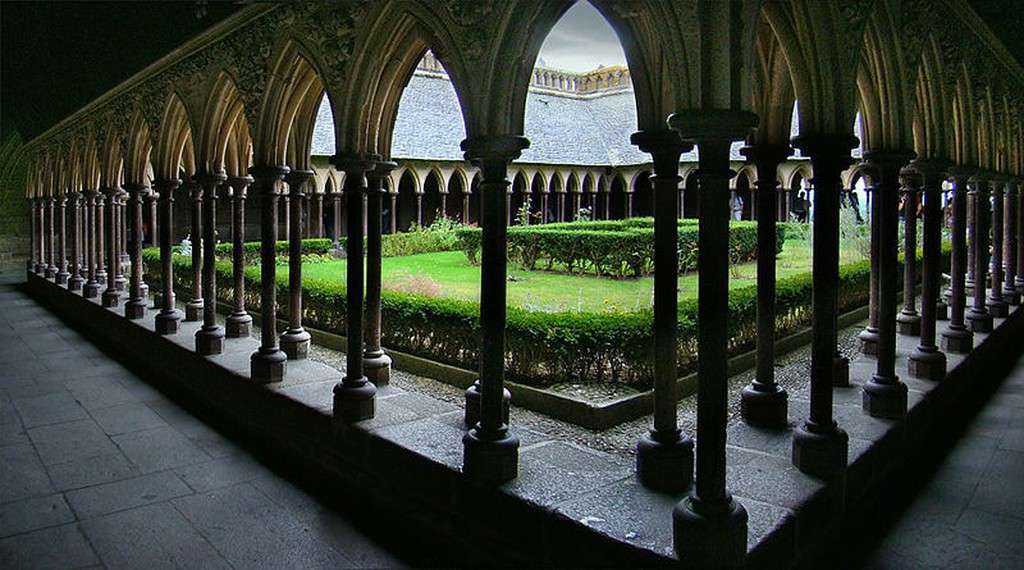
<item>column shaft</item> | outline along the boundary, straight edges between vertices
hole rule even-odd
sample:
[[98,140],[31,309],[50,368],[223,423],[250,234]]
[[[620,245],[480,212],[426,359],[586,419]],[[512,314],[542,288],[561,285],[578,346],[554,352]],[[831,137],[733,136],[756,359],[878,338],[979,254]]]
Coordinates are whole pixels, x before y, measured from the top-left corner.
[[398,165],[391,161],[378,163],[368,178],[367,210],[368,228],[367,236],[366,287],[366,340],[363,358],[364,367],[367,378],[377,386],[389,384],[391,359],[385,353],[381,346],[382,320],[381,309],[382,275],[382,202],[387,194],[383,186],[383,180]]
[[141,184],[133,184],[126,187],[129,194],[129,200],[127,206],[127,212],[130,222],[129,241],[128,248],[130,259],[129,298],[125,306],[125,316],[129,319],[139,319],[144,316],[147,306],[142,291],[142,278],[143,272],[141,252],[142,248],[143,202],[143,195],[149,189]]
[[951,261],[951,276],[949,308],[950,314],[949,325],[942,335],[942,347],[946,352],[961,353],[969,352],[973,347],[973,333],[967,326],[965,319],[966,299],[967,237],[967,221],[968,173],[962,170],[955,170],[951,172],[953,184],[952,196]]
[[973,218],[970,230],[970,254],[974,272],[974,281],[972,291],[972,305],[967,314],[967,319],[973,332],[990,332],[993,326],[992,317],[986,306],[986,293],[988,262],[988,248],[989,194],[988,181],[982,174],[974,178],[974,189],[968,196],[973,198]]
[[185,321],[197,321],[202,319],[204,304],[202,281],[203,271],[203,187],[196,180],[187,184],[191,193],[191,229],[190,233],[191,247],[191,267],[192,273],[191,298],[185,306]]
[[289,171],[288,167],[276,166],[261,166],[250,168],[256,193],[259,197],[261,217],[260,224],[261,233],[260,246],[260,347],[250,358],[251,379],[255,382],[262,383],[278,382],[283,380],[286,372],[287,355],[279,349],[276,327],[277,306],[276,289],[276,246],[278,226],[277,211],[277,199],[281,189],[282,179]]
[[106,257],[108,261],[108,268],[105,291],[101,297],[103,307],[115,307],[119,304],[120,294],[116,287],[117,267],[119,260],[119,247],[117,237],[116,195],[120,190],[116,188],[107,188],[107,197],[108,211],[104,230],[106,235]]
[[1006,187],[1004,213],[1004,263],[1006,268],[1004,280],[1003,293],[1004,298],[1011,306],[1020,304],[1020,295],[1016,288],[1016,283],[1018,276],[1018,190],[1018,182],[1010,180]]
[[992,317],[1006,317],[1008,313],[1008,306],[1003,297],[1003,291],[1004,213],[1004,182],[1001,178],[992,181],[992,204],[991,219],[992,253],[990,265],[990,286],[986,305]]
[[902,173],[904,204],[903,210],[904,220],[904,263],[903,286],[903,306],[897,317],[897,327],[900,334],[916,336],[920,334],[920,316],[917,311],[916,305],[917,265],[916,253],[917,249],[917,216],[920,193],[920,181],[916,172],[905,168]]
[[232,260],[233,300],[234,304],[232,313],[225,320],[225,333],[227,338],[244,338],[250,336],[251,330],[252,316],[246,311],[245,296],[246,287],[244,275],[245,263],[244,241],[245,237],[245,209],[246,189],[253,179],[248,177],[232,177],[227,181],[231,188],[232,210]]
[[[213,174],[207,173],[197,176],[197,183],[202,186],[204,203],[201,210],[204,217],[202,225],[203,232],[202,241],[202,296],[204,300],[202,311],[203,326],[196,332],[195,338],[197,353],[206,355],[222,354],[225,335],[223,328],[216,323],[217,294],[216,289],[216,208],[218,187],[227,178],[222,174]],[[198,243],[192,247],[199,247]]]
[[182,316],[176,308],[173,278],[172,241],[173,215],[173,194],[181,184],[180,180],[156,179],[154,183],[154,188],[159,194],[159,236],[161,268],[162,307],[155,319],[156,329],[159,334],[173,334],[177,333]]
[[940,298],[942,266],[941,262],[942,220],[942,185],[945,164],[941,162],[919,160],[914,162],[913,167],[922,175],[923,199],[923,255],[920,330],[920,342],[917,348],[908,358],[908,371],[913,377],[940,380],[946,375],[946,358],[936,345],[937,304]]
[[289,293],[289,327],[280,339],[281,347],[290,360],[305,359],[308,355],[311,337],[302,325],[302,251],[303,229],[303,210],[307,203],[305,190],[308,182],[314,175],[313,171],[299,170],[292,170],[285,178],[289,188],[290,207],[289,212],[290,217],[288,241]]

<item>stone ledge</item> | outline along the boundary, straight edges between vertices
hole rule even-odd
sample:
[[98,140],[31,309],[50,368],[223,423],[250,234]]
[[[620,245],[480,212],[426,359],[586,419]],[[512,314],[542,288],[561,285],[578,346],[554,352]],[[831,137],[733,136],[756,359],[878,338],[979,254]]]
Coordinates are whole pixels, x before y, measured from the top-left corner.
[[[443,542],[467,564],[512,565],[540,564],[653,566],[678,564],[672,549],[670,509],[684,496],[655,494],[639,486],[627,461],[534,432],[517,430],[523,441],[520,478],[497,489],[476,486],[461,476],[461,412],[448,405],[431,406],[427,396],[381,391],[376,419],[334,430],[328,396],[316,396],[330,384],[331,368],[321,365],[293,373],[279,386],[258,386],[247,381],[247,370],[231,360],[254,347],[252,339],[241,339],[220,357],[206,358],[193,353],[190,327],[170,339],[151,332],[151,317],[136,323],[39,277],[29,277],[29,292],[93,339],[113,347],[151,382],[173,388],[226,420],[278,462],[286,462],[321,481],[318,491],[340,494],[348,504],[357,504],[371,518],[422,539]],[[911,410],[905,423],[874,419],[860,412],[857,386],[873,362],[859,357],[850,365],[854,388],[836,388],[835,415],[851,434],[849,470],[845,479],[826,484],[798,472],[789,461],[790,430],[760,430],[741,425],[730,427],[728,486],[749,511],[748,567],[786,567],[816,557],[849,521],[847,505],[876,501],[885,477],[904,462],[908,451],[941,420],[963,414],[957,398],[997,378],[985,373],[988,364],[1022,350],[1013,340],[1024,329],[1017,311],[989,335],[976,335],[976,351],[966,357],[951,358],[949,379],[939,384],[909,379]],[[794,393],[791,420],[801,422],[806,394]],[[898,366],[905,366],[905,346],[914,340],[902,340]]]

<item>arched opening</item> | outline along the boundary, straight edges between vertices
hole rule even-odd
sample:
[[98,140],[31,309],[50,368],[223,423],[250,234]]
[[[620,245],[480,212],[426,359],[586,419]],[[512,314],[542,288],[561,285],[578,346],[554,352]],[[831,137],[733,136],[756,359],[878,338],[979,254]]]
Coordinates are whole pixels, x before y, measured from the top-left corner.
[[407,231],[415,224],[420,224],[419,213],[419,203],[420,199],[419,188],[415,175],[411,169],[406,169],[402,174],[399,180],[397,196],[396,213],[396,231]]
[[419,224],[424,227],[428,227],[434,223],[439,217],[443,215],[446,201],[442,193],[443,181],[439,172],[435,169],[432,169],[424,180],[421,201],[421,212]]
[[699,218],[700,213],[699,206],[699,193],[698,186],[699,182],[696,170],[693,170],[687,175],[684,183],[684,187],[682,204],[683,218]]
[[531,222],[529,214],[532,208],[530,201],[530,195],[528,191],[530,187],[527,181],[525,174],[520,170],[514,176],[509,197],[509,225],[529,225]]
[[480,209],[481,205],[480,196],[480,174],[478,170],[473,176],[470,185],[470,191],[468,201],[467,223],[471,225],[479,224],[480,218]]
[[793,175],[787,188],[790,194],[790,211],[793,221],[800,223],[808,223],[811,219],[811,196],[808,190],[803,175],[798,171]]
[[733,210],[733,219],[742,220],[753,220],[753,199],[750,182],[746,173],[742,172],[737,175],[735,184]]
[[530,188],[530,213],[532,222],[545,224],[548,220],[547,211],[547,195],[545,192],[545,182],[542,174],[538,172],[534,174]]
[[337,225],[338,221],[335,214],[334,202],[337,190],[335,189],[333,179],[328,176],[324,186],[323,207],[321,211],[323,226],[325,229],[325,235],[335,240],[340,234]]
[[460,170],[455,170],[450,176],[447,188],[447,193],[445,205],[445,217],[462,223],[466,223],[465,215],[468,213],[467,202],[468,197],[464,172]]
[[571,172],[567,179],[565,191],[566,193],[566,221],[574,221],[578,219],[579,213],[582,203],[580,189],[580,182],[576,172]]
[[566,215],[565,205],[566,199],[561,174],[555,171],[551,176],[548,188],[549,204],[549,209],[548,218],[553,221],[558,222],[562,222],[566,221]]
[[653,189],[650,180],[650,172],[645,170],[637,174],[633,183],[633,201],[632,216],[637,217],[648,217],[653,216],[654,211],[653,196]]
[[624,219],[626,215],[627,198],[626,191],[626,185],[624,177],[619,173],[612,178],[609,191],[608,219]]

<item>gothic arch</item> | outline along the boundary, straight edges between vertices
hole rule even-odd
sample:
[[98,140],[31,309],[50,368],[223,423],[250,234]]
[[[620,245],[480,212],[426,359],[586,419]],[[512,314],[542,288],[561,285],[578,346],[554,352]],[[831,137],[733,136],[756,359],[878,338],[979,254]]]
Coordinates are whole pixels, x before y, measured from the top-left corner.
[[156,142],[153,149],[152,158],[155,177],[163,179],[178,179],[181,169],[185,170],[186,176],[194,173],[194,157],[191,141],[192,128],[186,108],[177,94],[172,93],[164,107]]
[[[251,137],[245,111],[245,104],[233,78],[227,71],[221,71],[217,75],[205,102],[198,135],[195,139],[197,170],[203,173],[217,173],[229,171],[228,162],[232,162],[230,170],[234,176],[239,174],[243,161],[248,168],[248,157],[242,157],[245,152],[243,141],[249,141]],[[228,153],[232,155],[229,160]]]

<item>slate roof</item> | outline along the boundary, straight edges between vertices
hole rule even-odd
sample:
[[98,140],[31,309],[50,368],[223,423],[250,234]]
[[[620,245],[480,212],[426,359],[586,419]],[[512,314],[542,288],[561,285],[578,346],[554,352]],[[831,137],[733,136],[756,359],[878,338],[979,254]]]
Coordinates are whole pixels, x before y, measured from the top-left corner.
[[[629,166],[651,163],[650,157],[629,143],[629,137],[636,129],[636,105],[632,89],[581,98],[531,90],[527,95],[525,133],[531,145],[516,162],[535,164],[595,166]],[[455,91],[446,77],[416,72],[412,77],[401,99],[393,137],[392,157],[398,160],[407,159],[450,161],[463,161],[463,154],[459,146],[465,135],[461,111]],[[312,154],[320,156],[334,155],[335,142],[330,109],[325,97],[319,110],[313,137]],[[737,141],[732,148],[732,160],[744,160],[738,151],[743,145]],[[682,156],[681,162],[695,162],[698,154],[693,151]]]

